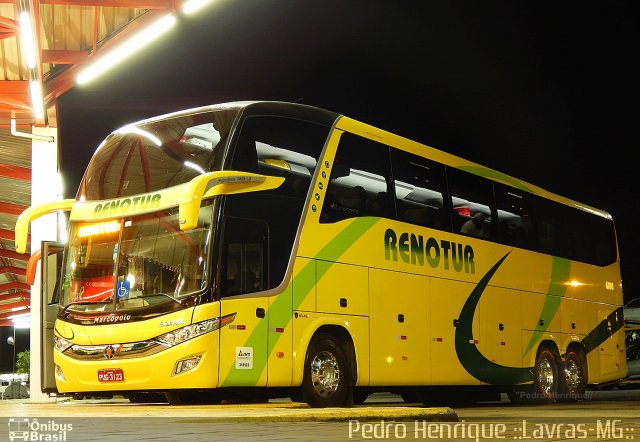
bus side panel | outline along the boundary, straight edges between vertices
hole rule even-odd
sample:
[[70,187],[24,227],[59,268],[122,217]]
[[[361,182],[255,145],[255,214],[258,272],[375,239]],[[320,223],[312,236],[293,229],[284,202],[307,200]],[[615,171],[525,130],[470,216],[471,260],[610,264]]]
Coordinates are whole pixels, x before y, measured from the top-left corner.
[[316,298],[315,293],[316,287],[315,283],[316,279],[316,269],[315,260],[307,258],[296,257],[293,269],[293,310],[300,311],[316,311]]
[[522,324],[520,312],[521,308],[521,292],[497,287],[488,287],[480,301],[480,350],[485,357],[501,366],[516,367],[522,367]]
[[429,308],[429,279],[424,276],[374,269],[370,269],[371,314],[370,319],[371,353],[371,376],[370,385],[428,385],[431,381],[429,334],[430,313]]
[[268,375],[267,386],[291,386],[293,364],[292,345],[293,334],[292,313],[293,291],[290,283],[284,291],[278,295],[269,297],[269,309],[268,320],[269,324],[268,339]]
[[589,307],[590,303],[587,301],[565,297],[562,302],[561,307],[561,328],[563,333],[573,335],[578,335],[583,337],[589,333],[597,324],[595,315],[589,315]]
[[368,271],[367,267],[316,260],[316,267],[317,277],[316,296],[317,312],[348,314],[369,316],[368,279]]
[[[599,382],[603,382],[620,378],[618,374],[620,367],[619,361],[620,357],[620,353],[618,350],[618,342],[615,336],[612,336],[607,339],[595,349],[593,351],[599,353],[599,359],[600,377]],[[597,322],[594,326],[607,319],[607,318],[615,308],[605,304],[594,304],[590,304],[592,309],[596,310]]]
[[535,361],[536,353],[541,341],[550,337],[554,336],[553,340],[560,349],[560,334],[562,329],[562,325],[560,307],[562,301],[562,297],[556,295],[526,292],[521,292],[521,307],[523,338],[523,344],[522,353],[525,363],[529,360]]
[[302,384],[304,372],[304,366],[307,349],[314,333],[322,326],[337,326],[345,329],[350,335],[354,345],[357,371],[357,386],[365,386],[369,384],[369,317],[307,312],[294,315],[293,324],[293,341],[294,369],[292,385],[297,386]]
[[[455,328],[454,321],[459,320],[459,315],[468,296],[473,290],[473,284],[438,278],[430,278],[431,327],[430,331],[431,341],[432,385],[477,385],[481,383],[467,372],[458,360],[455,344]],[[479,319],[477,314],[473,321],[473,336],[479,336]],[[474,341],[464,345],[478,345]]]
[[236,297],[232,298],[223,298],[221,302],[222,316],[235,314],[235,321],[220,330],[220,380],[219,385],[223,387],[236,386],[266,386],[267,380],[267,367],[268,297]]
[[523,367],[534,367],[538,349],[542,341],[552,342],[557,346],[560,352],[562,341],[562,336],[560,333],[542,332],[537,332],[529,330],[522,330],[522,341],[523,349],[533,340],[536,342],[532,349],[522,355],[522,361]]

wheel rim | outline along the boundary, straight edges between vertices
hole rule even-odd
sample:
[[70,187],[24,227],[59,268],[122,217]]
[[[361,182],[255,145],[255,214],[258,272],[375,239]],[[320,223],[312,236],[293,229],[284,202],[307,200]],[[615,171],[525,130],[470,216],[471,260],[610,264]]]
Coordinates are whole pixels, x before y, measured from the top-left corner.
[[539,384],[540,389],[543,394],[547,396],[551,396],[553,392],[555,381],[554,371],[552,362],[545,358],[540,361],[538,366],[539,372],[538,378]]
[[340,368],[337,358],[331,353],[327,351],[322,351],[316,355],[311,363],[311,378],[312,384],[315,390],[320,397],[326,398],[332,395],[338,390],[340,379]]
[[565,367],[565,377],[567,389],[569,393],[574,393],[578,391],[581,387],[582,383],[582,374],[580,366],[575,361],[570,359],[567,363]]

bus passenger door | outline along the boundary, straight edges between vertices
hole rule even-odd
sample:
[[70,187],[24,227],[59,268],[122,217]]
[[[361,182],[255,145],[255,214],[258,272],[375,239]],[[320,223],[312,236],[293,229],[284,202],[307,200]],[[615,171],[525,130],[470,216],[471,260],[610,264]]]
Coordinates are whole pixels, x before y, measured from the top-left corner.
[[222,327],[220,333],[220,387],[241,386],[266,386],[267,372],[268,297],[261,294],[268,286],[268,232],[267,225],[261,221],[230,217],[226,217],[222,233],[223,237],[221,253],[221,317],[231,315],[234,319],[227,325]]
[[55,321],[58,313],[58,293],[60,289],[59,285],[62,265],[64,244],[50,241],[42,241],[40,260],[41,275],[41,341],[40,345],[41,357],[41,391],[45,393],[57,393],[53,358],[54,328]]

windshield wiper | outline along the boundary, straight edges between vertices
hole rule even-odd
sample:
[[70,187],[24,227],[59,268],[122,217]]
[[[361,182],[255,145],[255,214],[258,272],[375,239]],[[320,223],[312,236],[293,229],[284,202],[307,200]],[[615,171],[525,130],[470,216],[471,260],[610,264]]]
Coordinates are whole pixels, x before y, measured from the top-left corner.
[[179,304],[179,305],[183,305],[183,301],[180,300],[166,293],[161,292],[150,295],[146,295],[142,297],[145,298],[155,296],[164,296]]
[[83,301],[73,302],[69,304],[62,310],[61,314],[64,314],[65,318],[69,313],[68,309],[73,306],[86,305],[100,305],[109,304],[113,302],[112,300],[106,300],[102,301]]

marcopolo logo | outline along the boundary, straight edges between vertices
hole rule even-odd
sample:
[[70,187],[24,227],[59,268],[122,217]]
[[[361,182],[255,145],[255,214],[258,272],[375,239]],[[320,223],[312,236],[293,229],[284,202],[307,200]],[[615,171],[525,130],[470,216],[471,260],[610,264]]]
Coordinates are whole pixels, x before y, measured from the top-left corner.
[[25,418],[12,418],[8,420],[9,440],[12,441],[20,440],[27,441],[66,441],[69,433],[74,429],[72,423],[60,423],[53,420],[48,420],[42,423],[35,418],[31,419]]
[[457,272],[462,272],[475,274],[474,251],[471,246],[444,240],[439,241],[433,237],[426,238],[421,235],[405,232],[398,235],[394,230],[389,228],[384,234],[385,259],[396,261],[400,258],[403,262],[423,266],[427,263],[432,268],[442,267],[446,270],[450,270],[451,266]]
[[125,198],[111,201],[104,203],[97,204],[94,210],[94,216],[97,217],[115,216],[119,214],[124,214],[131,210],[139,210],[156,209],[160,207],[161,194],[157,193],[158,194],[138,196],[131,198]]

